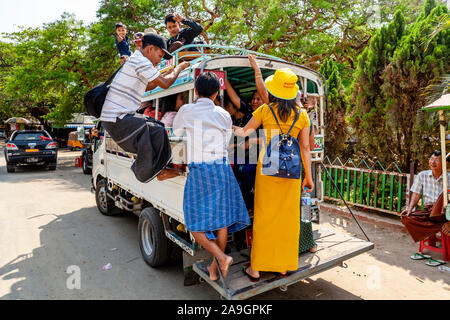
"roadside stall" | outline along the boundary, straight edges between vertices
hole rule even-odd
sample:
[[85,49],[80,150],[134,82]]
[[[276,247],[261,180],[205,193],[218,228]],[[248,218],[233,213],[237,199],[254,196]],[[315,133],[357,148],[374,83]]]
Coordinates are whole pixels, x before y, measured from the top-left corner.
[[85,130],[95,127],[96,120],[94,117],[82,114],[75,114],[73,119],[68,123],[65,126],[66,129],[74,129],[68,135],[67,147],[72,150],[80,150],[84,149],[83,141],[85,140],[84,134]]

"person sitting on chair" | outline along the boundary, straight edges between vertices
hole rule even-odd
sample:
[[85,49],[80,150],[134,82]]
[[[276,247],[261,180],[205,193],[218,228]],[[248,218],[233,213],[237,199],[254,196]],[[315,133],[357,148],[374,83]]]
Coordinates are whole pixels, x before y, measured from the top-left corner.
[[[445,220],[443,213],[443,183],[442,156],[441,151],[433,151],[429,159],[430,170],[420,172],[415,181],[411,189],[412,195],[408,208],[402,211],[402,222],[415,242],[421,241],[439,232],[444,224]],[[414,210],[420,199],[423,192],[424,209],[415,211]],[[450,180],[450,173],[447,173],[447,179]],[[448,157],[445,162],[448,162]]]

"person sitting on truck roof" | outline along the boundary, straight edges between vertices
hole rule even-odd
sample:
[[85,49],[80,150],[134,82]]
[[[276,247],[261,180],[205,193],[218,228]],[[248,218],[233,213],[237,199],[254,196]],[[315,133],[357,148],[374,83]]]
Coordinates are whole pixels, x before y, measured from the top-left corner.
[[[164,22],[166,26],[167,30],[172,37],[167,40],[167,46],[170,52],[172,52],[180,48],[180,47],[194,43],[195,38],[200,35],[203,31],[203,27],[197,23],[191,20],[184,18],[179,14],[170,14],[165,17]],[[191,48],[187,51],[198,51],[198,48]],[[189,27],[181,29],[181,24],[187,25]]]
[[[408,208],[402,211],[402,223],[416,243],[438,233],[445,221],[445,217],[443,211],[443,196],[442,192],[443,188],[443,164],[441,151],[436,150],[431,153],[429,160],[429,165],[431,170],[422,171],[416,178],[411,188],[412,196]],[[422,193],[423,194],[424,210],[413,211],[421,198]],[[447,178],[450,182],[450,172],[447,172]],[[447,162],[450,160],[447,158]]]
[[156,68],[163,58],[170,59],[172,55],[168,53],[165,39],[158,35],[148,33],[142,37],[142,49],[135,51],[115,77],[107,94],[100,118],[105,128],[114,141],[127,152],[136,153],[137,157],[131,168],[139,182],[148,182],[157,176],[159,181],[179,175],[173,170],[165,169],[172,157],[170,144],[164,125],[151,118],[147,118],[135,112],[140,108],[142,96],[146,91],[151,90],[158,86],[164,89],[169,88],[176,80],[181,71],[190,66],[186,61],[174,68],[172,72],[161,75]]
[[[232,119],[228,112],[213,103],[220,89],[219,77],[211,71],[202,74],[196,79],[195,86],[196,95],[200,97],[196,103],[186,105],[181,108],[175,118],[173,126],[174,134],[180,136],[186,131],[187,137],[187,154],[189,173],[185,186],[183,207],[187,229],[192,232],[196,242],[210,252],[218,261],[222,275],[226,276],[234,259],[224,253],[227,243],[228,233],[240,231],[250,225],[250,219],[242,195],[228,159],[227,146],[232,134]],[[218,267],[215,259],[208,268],[210,279],[214,281],[218,279]]]

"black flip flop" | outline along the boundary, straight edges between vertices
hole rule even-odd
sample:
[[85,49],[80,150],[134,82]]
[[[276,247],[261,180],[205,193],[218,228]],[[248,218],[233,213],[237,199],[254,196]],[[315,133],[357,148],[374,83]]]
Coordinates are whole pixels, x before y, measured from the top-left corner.
[[249,279],[252,282],[259,282],[261,278],[259,277],[257,278],[252,276],[245,271],[249,268],[245,266],[243,266],[242,271]]
[[273,272],[271,273],[278,277],[282,278],[286,278],[290,276],[291,274],[292,276],[292,272],[288,272],[285,274],[284,274],[277,272]]

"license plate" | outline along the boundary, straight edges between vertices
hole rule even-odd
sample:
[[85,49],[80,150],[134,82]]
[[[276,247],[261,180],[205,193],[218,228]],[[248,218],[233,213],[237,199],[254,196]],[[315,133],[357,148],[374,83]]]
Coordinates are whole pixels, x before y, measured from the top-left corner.
[[29,163],[35,163],[39,161],[39,159],[37,158],[28,158],[27,161]]
[[26,152],[29,153],[39,152],[39,149],[26,149]]

